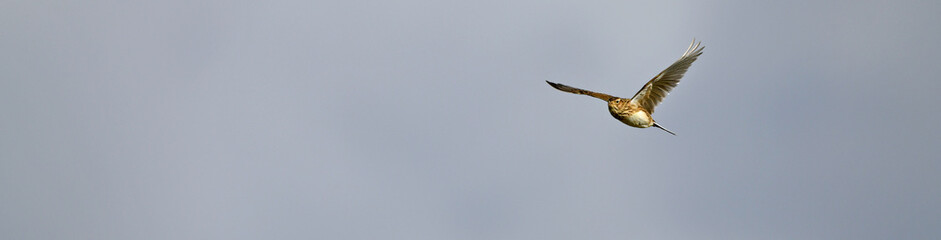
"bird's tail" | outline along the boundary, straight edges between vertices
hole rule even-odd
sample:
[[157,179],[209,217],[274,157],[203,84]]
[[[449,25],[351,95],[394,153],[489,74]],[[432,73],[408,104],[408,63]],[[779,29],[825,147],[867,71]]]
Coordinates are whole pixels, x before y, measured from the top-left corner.
[[661,126],[657,123],[655,123],[652,125],[663,130],[675,136],[676,134],[669,130],[668,130],[665,128]]

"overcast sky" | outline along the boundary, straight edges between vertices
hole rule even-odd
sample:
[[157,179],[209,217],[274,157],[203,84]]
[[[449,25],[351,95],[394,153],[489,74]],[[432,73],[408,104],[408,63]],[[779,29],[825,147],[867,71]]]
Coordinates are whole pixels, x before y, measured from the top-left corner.
[[[275,1],[271,2],[195,1],[13,1],[0,4],[0,239],[597,239],[941,239],[941,27],[941,1],[780,1],[772,3],[749,1]],[[679,135],[627,126],[610,117],[603,101],[553,90],[545,80],[626,97],[680,56],[694,37],[706,47],[679,85],[658,107],[654,119]]]

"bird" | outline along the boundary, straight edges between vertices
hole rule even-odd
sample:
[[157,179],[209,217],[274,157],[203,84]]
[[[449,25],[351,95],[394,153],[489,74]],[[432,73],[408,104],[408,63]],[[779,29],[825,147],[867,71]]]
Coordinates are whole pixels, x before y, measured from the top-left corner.
[[556,83],[546,80],[547,83],[554,88],[566,92],[577,94],[586,95],[606,101],[608,104],[608,109],[611,115],[616,119],[629,126],[639,128],[657,127],[675,136],[676,134],[656,122],[650,115],[654,113],[654,109],[672,89],[676,87],[680,80],[694,61],[701,55],[704,48],[700,46],[701,42],[697,43],[695,38],[683,55],[676,61],[664,70],[650,80],[631,98],[622,98],[603,93],[595,92],[568,86],[563,84]]

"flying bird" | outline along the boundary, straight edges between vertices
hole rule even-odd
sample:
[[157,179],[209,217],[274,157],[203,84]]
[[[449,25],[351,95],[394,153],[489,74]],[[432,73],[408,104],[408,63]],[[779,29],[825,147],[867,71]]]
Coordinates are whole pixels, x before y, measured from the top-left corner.
[[694,39],[684,54],[678,60],[647,82],[633,97],[629,99],[572,87],[557,83],[546,81],[549,85],[559,90],[570,93],[586,95],[606,101],[608,104],[608,109],[612,116],[627,125],[639,128],[657,127],[673,135],[677,135],[658,124],[650,115],[654,113],[654,109],[673,88],[676,87],[680,80],[694,61],[702,54],[703,47],[698,43]]

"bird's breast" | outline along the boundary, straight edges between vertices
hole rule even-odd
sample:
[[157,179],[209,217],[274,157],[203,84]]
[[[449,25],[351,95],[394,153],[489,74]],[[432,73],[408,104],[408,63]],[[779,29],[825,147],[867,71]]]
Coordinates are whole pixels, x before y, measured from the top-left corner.
[[614,117],[624,123],[632,127],[645,128],[652,126],[653,124],[652,118],[650,116],[647,112],[640,109],[632,109],[625,111],[615,111],[615,109],[611,109],[611,112]]

